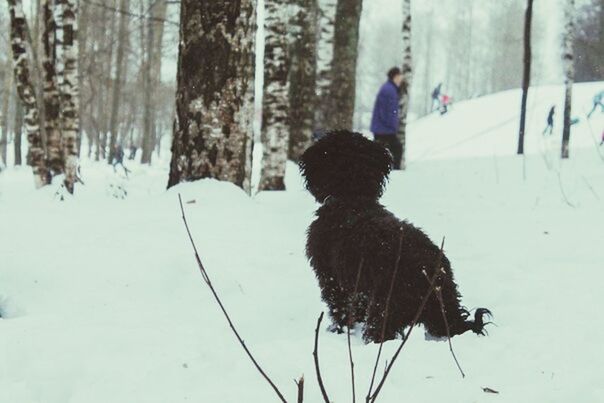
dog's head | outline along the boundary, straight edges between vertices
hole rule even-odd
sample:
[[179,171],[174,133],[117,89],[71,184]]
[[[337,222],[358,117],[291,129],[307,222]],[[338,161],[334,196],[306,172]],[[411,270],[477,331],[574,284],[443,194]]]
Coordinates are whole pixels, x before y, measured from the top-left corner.
[[392,159],[390,153],[382,146],[365,138],[359,133],[341,130],[328,133],[327,135],[306,150],[299,163],[301,172],[305,179],[306,187],[318,202],[322,203],[330,196],[343,199],[361,197],[379,199],[383,192],[384,186],[391,169]]

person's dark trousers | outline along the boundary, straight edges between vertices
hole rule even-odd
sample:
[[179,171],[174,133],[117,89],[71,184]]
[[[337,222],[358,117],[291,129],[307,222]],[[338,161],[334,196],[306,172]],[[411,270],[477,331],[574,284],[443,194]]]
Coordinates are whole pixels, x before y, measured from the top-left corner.
[[374,134],[374,138],[377,143],[381,144],[389,150],[392,155],[393,159],[393,168],[396,170],[400,170],[400,166],[402,155],[403,148],[401,143],[396,134]]

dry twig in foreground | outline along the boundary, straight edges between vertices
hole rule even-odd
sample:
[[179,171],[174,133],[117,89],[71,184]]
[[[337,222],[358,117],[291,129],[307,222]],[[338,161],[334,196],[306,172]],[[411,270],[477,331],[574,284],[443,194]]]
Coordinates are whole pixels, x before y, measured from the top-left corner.
[[185,214],[182,200],[180,194],[178,194],[182,217],[188,236],[192,245],[198,266],[204,281],[212,293],[216,301],[220,307],[231,329],[242,347],[256,368],[267,382],[268,382],[279,398],[282,402],[287,403],[285,398],[276,386],[260,366],[249,350],[244,341],[240,336],[233,323],[217,293],[213,286],[211,281],[202,263],[188,225]]

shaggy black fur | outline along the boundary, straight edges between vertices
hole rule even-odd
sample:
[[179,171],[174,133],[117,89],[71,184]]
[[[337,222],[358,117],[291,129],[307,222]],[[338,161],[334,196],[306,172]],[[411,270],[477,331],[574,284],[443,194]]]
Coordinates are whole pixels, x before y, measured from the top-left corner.
[[[411,324],[423,298],[429,290],[429,282],[423,271],[432,276],[438,263],[440,251],[421,230],[406,222],[400,220],[378,203],[391,168],[391,156],[384,147],[364,138],[361,134],[344,131],[330,133],[308,149],[301,158],[300,168],[308,190],[322,206],[316,212],[317,218],[308,229],[307,253],[318,279],[324,301],[328,304],[335,331],[341,332],[348,324],[348,315],[351,310],[353,322],[364,324],[364,338],[366,342],[380,342],[386,302],[402,236],[402,246],[398,270],[391,299],[384,340],[393,339]],[[467,310],[460,305],[460,298],[448,259],[442,255],[441,262],[444,272],[436,281],[441,290],[451,337],[471,330],[478,334],[484,334],[483,316],[491,313],[486,309],[478,309],[472,319]],[[447,333],[438,299],[433,293],[418,321],[434,337],[445,337]],[[354,293],[361,257],[363,262],[356,295]]]

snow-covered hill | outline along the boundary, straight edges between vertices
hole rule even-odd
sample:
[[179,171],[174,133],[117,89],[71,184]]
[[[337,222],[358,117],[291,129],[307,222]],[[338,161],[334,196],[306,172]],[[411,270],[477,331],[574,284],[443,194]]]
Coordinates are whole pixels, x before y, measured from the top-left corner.
[[[288,192],[256,194],[252,199],[232,185],[210,181],[185,184],[166,192],[167,164],[147,168],[133,165],[131,179],[122,178],[105,165],[84,160],[84,185],[74,200],[55,201],[55,187],[33,192],[29,169],[11,169],[0,173],[0,312],[0,402],[22,403],[191,402],[276,402],[270,390],[241,351],[200,276],[179,215],[177,193],[182,194],[201,256],[238,328],[264,368],[293,402],[295,394],[294,378],[306,375],[306,402],[321,402],[312,360],[313,334],[317,317],[324,308],[316,281],[304,255],[305,230],[317,206],[303,189],[294,165],[289,166]],[[436,243],[446,235],[446,248],[467,307],[486,306],[494,312],[497,326],[490,326],[488,338],[467,334],[452,339],[467,378],[461,378],[444,342],[425,341],[422,329],[414,331],[383,391],[381,402],[604,402],[604,377],[599,370],[603,357],[604,324],[599,320],[604,263],[604,148],[594,144],[604,125],[601,113],[587,122],[583,115],[600,84],[576,85],[575,98],[580,121],[573,129],[570,161],[559,161],[560,122],[552,138],[541,137],[547,108],[561,98],[561,88],[538,88],[530,104],[526,157],[515,156],[519,93],[512,91],[456,104],[450,114],[418,120],[412,125],[408,143],[409,170],[393,174],[383,201],[392,211],[424,228]],[[320,351],[325,383],[333,402],[350,401],[346,337],[322,331]],[[364,398],[377,348],[354,339],[358,401]],[[384,357],[389,358],[399,343],[387,342]],[[497,395],[483,392],[483,386],[499,391]]]

